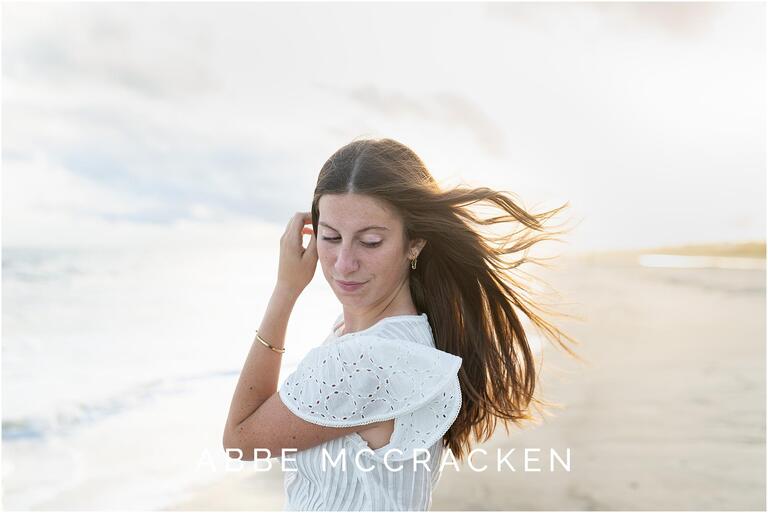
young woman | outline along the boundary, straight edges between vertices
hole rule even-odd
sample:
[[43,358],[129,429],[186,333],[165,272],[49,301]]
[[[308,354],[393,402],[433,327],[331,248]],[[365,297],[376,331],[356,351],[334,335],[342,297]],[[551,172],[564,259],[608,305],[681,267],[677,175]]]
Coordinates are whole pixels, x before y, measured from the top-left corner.
[[[279,268],[275,288],[244,366],[233,397],[223,437],[224,449],[240,448],[243,459],[281,456],[286,467],[286,510],[428,510],[437,480],[444,447],[462,462],[474,444],[489,439],[499,419],[506,425],[534,419],[530,410],[548,404],[533,395],[538,384],[534,356],[521,321],[522,314],[575,357],[562,339],[574,341],[535,312],[543,311],[531,298],[524,280],[515,280],[516,267],[527,261],[538,263],[526,253],[530,246],[553,235],[542,223],[567,205],[535,216],[517,205],[508,193],[482,188],[441,189],[416,154],[396,140],[356,140],[337,151],[321,168],[310,212],[299,212],[291,219],[281,239]],[[309,352],[277,390],[286,326],[297,298],[313,278],[318,259],[324,276],[344,309],[325,340]],[[483,232],[483,227],[506,222],[518,223],[520,230],[499,237]],[[477,203],[501,209],[502,215],[483,219],[467,207]],[[302,234],[311,235],[307,248],[302,247]],[[522,251],[525,255],[512,261],[507,257]]]

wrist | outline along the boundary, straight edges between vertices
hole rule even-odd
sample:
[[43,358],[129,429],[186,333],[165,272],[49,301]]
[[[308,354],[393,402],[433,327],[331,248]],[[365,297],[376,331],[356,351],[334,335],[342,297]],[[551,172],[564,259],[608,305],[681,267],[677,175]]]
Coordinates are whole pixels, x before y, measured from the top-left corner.
[[297,291],[290,287],[279,282],[277,282],[273,290],[272,295],[276,299],[284,302],[295,303],[300,295],[300,291]]
[[279,354],[283,354],[285,352],[285,348],[283,347],[276,346],[270,343],[262,338],[257,331],[255,335],[256,340],[269,349]]

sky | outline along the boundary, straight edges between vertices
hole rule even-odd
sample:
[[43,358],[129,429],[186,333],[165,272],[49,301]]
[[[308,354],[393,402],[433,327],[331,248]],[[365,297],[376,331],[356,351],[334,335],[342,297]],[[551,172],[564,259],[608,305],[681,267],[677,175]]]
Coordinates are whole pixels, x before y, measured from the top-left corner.
[[295,211],[308,211],[318,172],[331,153],[357,137],[392,137],[414,149],[441,183],[491,187],[514,192],[534,211],[570,203],[561,221],[572,226],[564,252],[689,243],[765,239],[766,142],[765,5],[761,3],[395,3],[2,3],[2,247],[192,246],[273,244]]

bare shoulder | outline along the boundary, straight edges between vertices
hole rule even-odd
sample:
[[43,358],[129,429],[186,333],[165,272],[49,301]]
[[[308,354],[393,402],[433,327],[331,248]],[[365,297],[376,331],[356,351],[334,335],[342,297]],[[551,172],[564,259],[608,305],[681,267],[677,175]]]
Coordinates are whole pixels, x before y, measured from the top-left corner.
[[365,431],[385,430],[390,427],[394,428],[394,424],[395,420],[394,419],[386,420],[360,426],[358,433]]
[[357,432],[368,444],[371,449],[376,449],[385,446],[390,442],[391,436],[394,430],[394,419],[391,419],[364,426]]

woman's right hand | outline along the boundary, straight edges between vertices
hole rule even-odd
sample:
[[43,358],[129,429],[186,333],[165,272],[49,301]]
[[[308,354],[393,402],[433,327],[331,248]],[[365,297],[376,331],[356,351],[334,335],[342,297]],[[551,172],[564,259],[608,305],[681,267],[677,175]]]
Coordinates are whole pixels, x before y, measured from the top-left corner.
[[[297,212],[290,220],[280,240],[280,258],[278,268],[278,288],[298,296],[311,281],[315,273],[318,259],[316,247],[316,238],[311,226],[311,212]],[[311,238],[306,249],[302,244],[304,234],[309,234]]]

